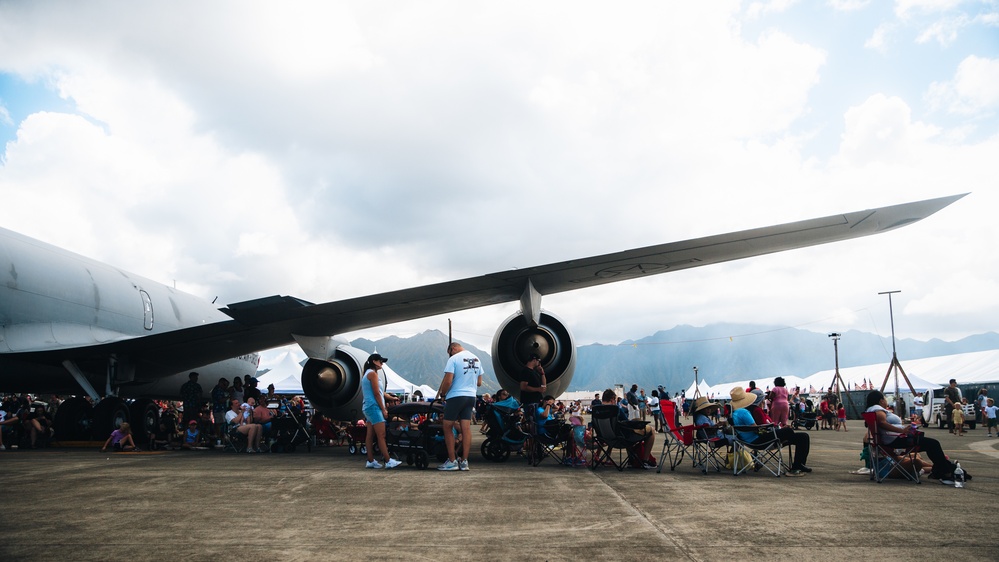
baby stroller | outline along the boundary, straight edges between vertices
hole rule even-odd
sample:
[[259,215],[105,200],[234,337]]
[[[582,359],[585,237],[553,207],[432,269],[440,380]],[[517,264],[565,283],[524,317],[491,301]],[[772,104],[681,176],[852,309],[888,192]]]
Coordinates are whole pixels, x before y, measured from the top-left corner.
[[308,431],[304,419],[306,414],[300,414],[296,413],[292,410],[288,410],[285,416],[272,419],[272,429],[275,433],[276,439],[271,448],[272,452],[294,452],[299,445],[306,444],[308,452],[311,452],[312,438]]
[[367,429],[365,425],[355,423],[348,426],[345,430],[349,454],[353,455],[359,452],[363,455],[367,455],[367,449],[365,444]]
[[812,430],[819,426],[816,414],[812,408],[810,403],[807,403],[804,411],[800,412],[795,416],[793,424],[793,429],[803,429]]
[[346,444],[347,440],[347,432],[323,414],[317,412],[312,415],[311,426],[317,443],[329,446]]
[[386,425],[386,444],[390,453],[394,453],[405,460],[408,465],[423,469],[429,466],[431,452],[440,457],[440,449],[444,448],[442,426],[438,419],[443,410],[441,403],[411,402],[388,407],[388,421]]
[[521,429],[521,422],[523,418],[523,412],[515,399],[510,398],[503,401],[487,405],[483,417],[484,421],[487,425],[486,438],[483,442],[480,449],[483,457],[494,462],[504,462],[509,458],[511,451],[520,451],[528,435]]

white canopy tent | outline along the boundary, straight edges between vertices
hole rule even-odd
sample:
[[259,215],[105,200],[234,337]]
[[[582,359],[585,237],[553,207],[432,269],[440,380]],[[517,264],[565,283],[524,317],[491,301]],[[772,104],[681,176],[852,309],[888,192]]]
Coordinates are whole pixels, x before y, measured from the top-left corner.
[[269,384],[274,384],[276,393],[287,395],[302,395],[303,391],[300,378],[302,369],[291,352],[284,352],[277,360],[274,366],[266,373],[258,377],[258,388],[265,393]]
[[[266,373],[258,377],[258,387],[264,392],[269,384],[274,384],[276,394],[299,395],[304,394],[301,383],[301,366],[291,352],[285,352],[276,359],[273,367]],[[410,382],[391,369],[388,365],[383,365],[383,371],[386,382],[386,391],[395,394],[404,394],[411,395],[418,389],[424,397],[434,397],[437,390],[427,385],[416,385]]]
[[705,380],[700,380],[698,384],[697,380],[691,382],[691,385],[685,390],[685,395],[687,399],[693,399],[695,396],[695,390],[699,391],[699,395],[708,397],[711,389],[711,385],[707,384]]
[[[960,384],[999,382],[999,350],[984,351],[911,360],[899,359],[902,367],[916,391],[924,391],[930,388],[940,388],[946,386],[952,377]],[[888,372],[889,360],[883,363],[853,367],[840,368],[840,375],[848,390],[879,389]],[[789,390],[799,385],[803,393],[817,393],[827,390],[833,382],[834,369],[828,369],[803,378],[784,376]],[[716,399],[726,399],[734,386],[748,387],[749,380],[717,384],[711,387],[707,395]],[[885,390],[894,392],[895,379],[892,372]],[[756,378],[757,384],[765,390],[769,384],[760,384],[765,381],[772,386],[772,379]],[[908,392],[908,387],[899,373],[900,392]]]

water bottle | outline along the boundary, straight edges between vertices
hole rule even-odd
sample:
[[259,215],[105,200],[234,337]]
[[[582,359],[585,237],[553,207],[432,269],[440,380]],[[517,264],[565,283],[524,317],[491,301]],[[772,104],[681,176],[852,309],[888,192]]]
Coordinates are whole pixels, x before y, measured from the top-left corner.
[[963,488],[965,484],[965,474],[959,462],[958,462],[954,471],[954,480],[956,488]]

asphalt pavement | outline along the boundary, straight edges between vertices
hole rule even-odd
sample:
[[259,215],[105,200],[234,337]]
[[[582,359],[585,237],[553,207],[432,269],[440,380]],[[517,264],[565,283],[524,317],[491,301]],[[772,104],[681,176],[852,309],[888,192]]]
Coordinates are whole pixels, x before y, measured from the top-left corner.
[[501,464],[484,460],[478,453],[478,431],[468,472],[441,472],[404,466],[391,470],[364,469],[364,457],[339,446],[285,454],[238,454],[220,451],[101,453],[94,447],[0,452],[2,532],[0,536],[0,560],[417,560],[652,560],[828,560],[996,559],[999,539],[994,531],[996,498],[999,493],[999,438],[987,438],[981,427],[961,438],[931,427],[927,432],[974,477],[963,490],[926,479],[919,485],[902,481],[875,482],[850,472],[860,467],[861,422],[848,432],[810,430],[812,474],[796,478],[767,476],[763,472],[734,476],[729,472],[703,474],[684,462],[675,472],[601,467],[595,470],[553,464],[550,460],[532,468],[516,456]]

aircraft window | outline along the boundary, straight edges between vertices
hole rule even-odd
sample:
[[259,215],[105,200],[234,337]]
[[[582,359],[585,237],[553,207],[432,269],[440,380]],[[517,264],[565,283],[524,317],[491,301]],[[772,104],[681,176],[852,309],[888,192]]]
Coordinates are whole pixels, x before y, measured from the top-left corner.
[[152,330],[153,326],[153,309],[150,297],[146,291],[140,289],[140,295],[142,299],[144,316],[144,328],[147,330]]

